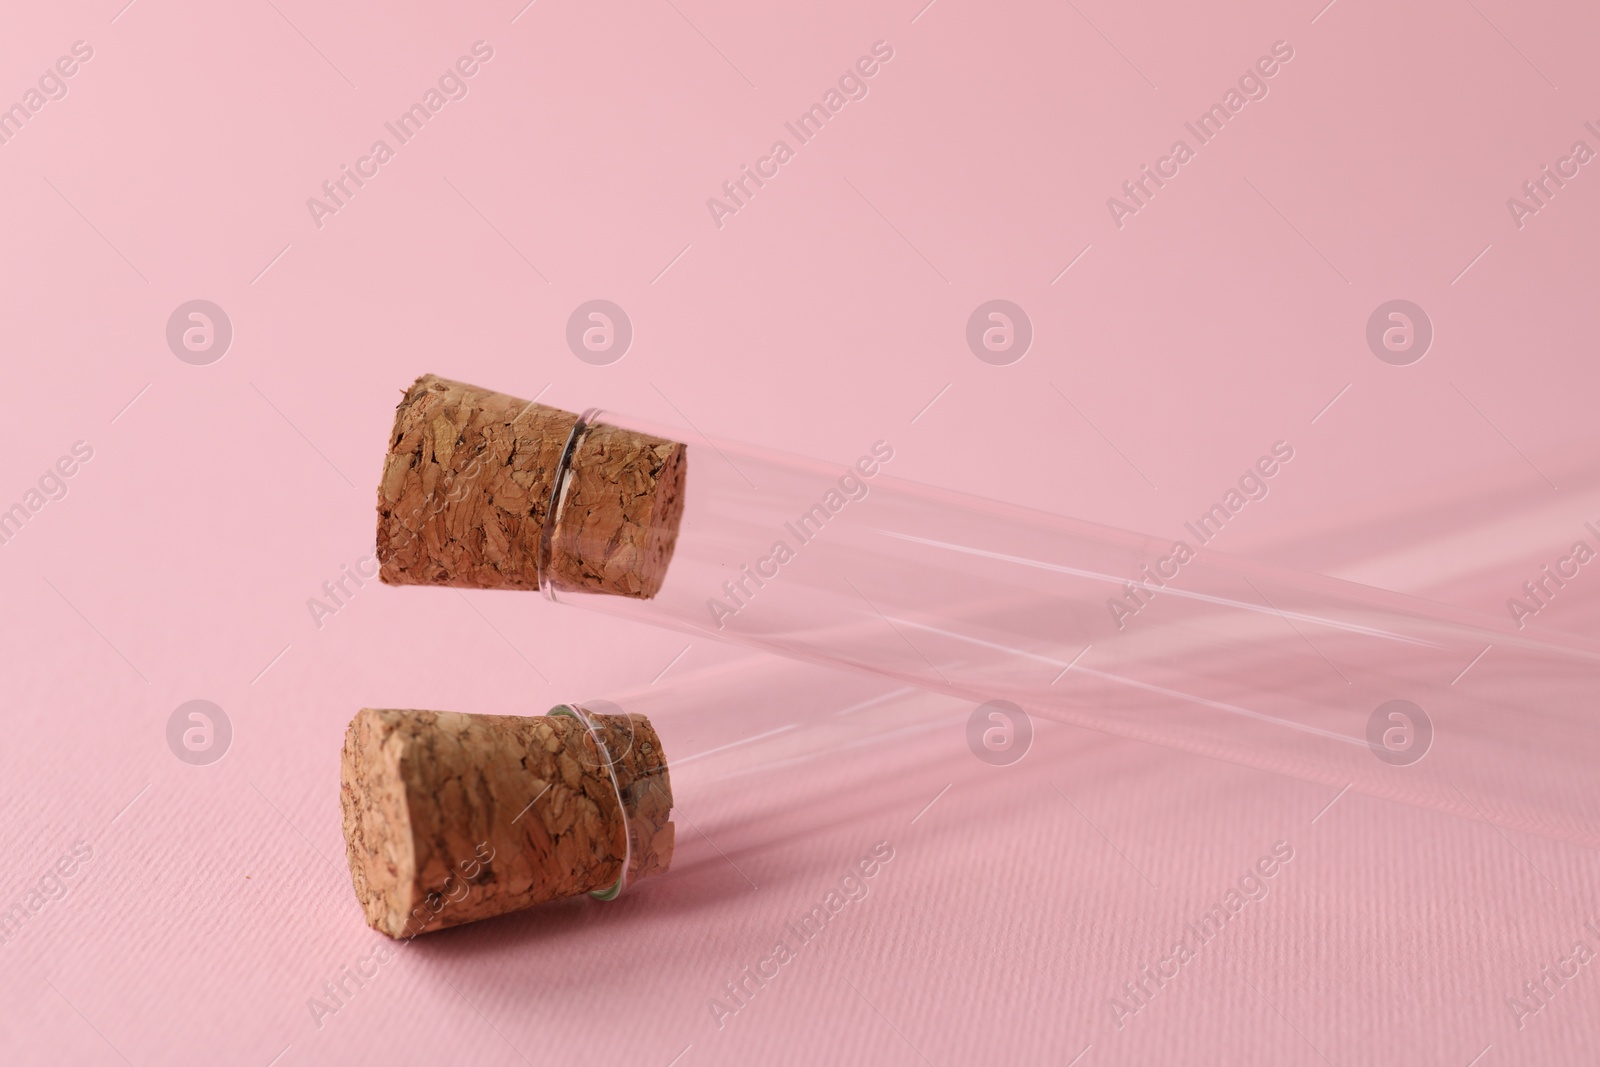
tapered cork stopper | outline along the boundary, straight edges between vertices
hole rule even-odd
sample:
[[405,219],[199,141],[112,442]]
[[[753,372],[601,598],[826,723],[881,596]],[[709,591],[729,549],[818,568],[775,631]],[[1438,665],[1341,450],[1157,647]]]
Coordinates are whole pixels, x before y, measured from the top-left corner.
[[[407,390],[397,409],[379,491],[377,543],[381,580],[389,584],[428,584],[478,588],[533,589],[540,588],[542,539],[549,523],[548,565],[555,588],[649,598],[659,590],[672,556],[683,508],[687,450],[681,443],[601,423],[582,427],[563,468],[563,456],[580,418],[572,413],[426,374]],[[564,479],[552,518],[552,493]]]
[[369,925],[393,938],[407,937],[617,886],[627,864],[629,882],[666,870],[674,847],[670,785],[657,734],[641,715],[590,715],[588,723],[569,715],[528,717],[473,715],[432,711],[363,709],[349,724],[340,761],[343,825],[353,885]]

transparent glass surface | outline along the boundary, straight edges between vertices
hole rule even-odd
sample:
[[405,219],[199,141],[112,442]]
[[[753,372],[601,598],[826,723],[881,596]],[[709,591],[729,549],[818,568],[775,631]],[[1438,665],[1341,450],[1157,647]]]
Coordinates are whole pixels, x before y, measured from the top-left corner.
[[[1600,643],[1323,576],[1231,558],[1206,546],[1215,529],[1190,525],[1181,541],[1127,532],[897,480],[883,470],[885,443],[851,466],[827,464],[593,411],[584,417],[687,442],[689,458],[681,529],[664,585],[649,601],[544,587],[549,598],[864,673],[975,702],[1009,700],[1035,717],[1079,725],[1589,845],[1600,845],[1600,795],[1592,769],[1599,754]],[[561,522],[559,484],[551,522]]]

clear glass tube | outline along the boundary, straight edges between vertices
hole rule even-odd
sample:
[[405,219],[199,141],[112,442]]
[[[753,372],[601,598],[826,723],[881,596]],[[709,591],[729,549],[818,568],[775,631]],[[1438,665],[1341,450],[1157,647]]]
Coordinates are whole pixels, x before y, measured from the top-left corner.
[[[898,785],[919,762],[948,753],[913,742],[935,730],[955,730],[973,714],[968,704],[867,674],[822,671],[791,661],[757,657],[601,699],[576,700],[551,708],[550,715],[574,715],[591,725],[597,766],[621,760],[630,745],[659,743],[654,773],[666,777],[672,802],[671,817],[680,824],[673,861],[656,877],[678,876],[708,864],[735,863],[717,842],[736,839],[753,826],[756,839],[770,844],[773,825],[801,831],[836,818],[861,821],[869,794],[902,807],[928,798],[910,798]],[[638,834],[655,832],[655,825],[645,819],[630,823],[623,872],[634,869],[630,857],[642,847]],[[1003,744],[1017,745],[1007,762],[1022,758],[1031,740],[1008,731]],[[589,895],[604,900],[614,899],[630,885],[626,872],[621,881]],[[634,715],[649,720],[653,742],[628,729]]]
[[[699,439],[672,428],[591,410],[577,421],[567,457],[600,425],[689,442],[682,519],[663,583],[648,600],[566,586],[546,565],[540,583],[547,597],[815,662],[856,669],[972,701],[1010,700],[1027,713],[1600,847],[1600,798],[1591,772],[1600,749],[1592,699],[1600,694],[1600,643],[1322,576],[1229,558],[1206,545],[1232,515],[1222,503],[1172,539],[1136,534],[897,480],[885,472],[893,447],[878,441],[850,466],[834,466],[728,441]],[[563,509],[572,470],[559,470],[545,528],[573,541]]]
[[641,714],[650,720],[661,739],[676,798],[702,799],[723,789],[726,783],[798,767],[820,759],[843,760],[850,753],[918,736],[966,717],[972,708],[964,702],[934,702],[924,690],[854,673],[823,673],[789,662],[762,658],[697,672],[668,685],[649,686],[601,699],[586,699],[558,705],[550,713],[569,708],[591,714]]

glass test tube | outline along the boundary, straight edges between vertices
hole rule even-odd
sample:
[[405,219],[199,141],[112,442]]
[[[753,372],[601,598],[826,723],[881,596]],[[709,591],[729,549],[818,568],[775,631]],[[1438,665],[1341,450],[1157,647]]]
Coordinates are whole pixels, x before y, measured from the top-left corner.
[[[1222,510],[1172,540],[1131,533],[898,480],[882,471],[893,449],[881,441],[853,465],[836,467],[733,442],[689,444],[683,515],[665,580],[649,600],[596,593],[566,583],[548,566],[540,571],[547,597],[817,662],[863,670],[975,701],[1010,700],[1030,713],[1589,845],[1600,845],[1600,799],[1591,770],[1600,748],[1592,702],[1600,693],[1600,644],[1352,583],[1230,558],[1205,546],[1229,516]],[[678,430],[590,410],[578,420],[565,454],[569,460],[596,427],[611,426],[682,441]],[[575,536],[563,527],[570,465],[559,471],[545,530]]]
[[401,401],[380,493],[378,549],[385,582],[542,590],[547,597],[832,666],[854,668],[977,703],[1003,700],[1036,715],[1582,843],[1600,846],[1600,796],[1589,773],[1600,747],[1590,702],[1600,691],[1600,643],[1356,584],[1228,557],[1207,544],[1232,516],[1227,498],[1170,539],[1147,536],[909,483],[885,473],[893,447],[878,441],[851,465],[832,465],[592,410],[579,416],[427,375]]
[[[907,808],[927,780],[914,772],[961,749],[911,742],[971,712],[962,702],[869,676],[817,670],[793,661],[756,657],[608,699],[558,704],[545,715],[518,716],[365,708],[350,722],[341,759],[341,807],[353,887],[371,926],[401,939],[583,894],[613,900],[634,882],[726,863],[749,878],[725,850],[770,846],[782,835],[872,825],[871,812]],[[862,840],[878,858],[867,865],[892,859],[892,844]]]
[[[795,809],[816,817],[798,820],[804,826],[824,817],[811,771],[826,764],[829,790],[848,780],[847,800],[852,819],[860,817],[868,793],[905,805],[913,801],[898,784],[909,770],[937,753],[913,742],[936,731],[959,733],[973,713],[968,703],[854,672],[820,672],[789,661],[761,657],[689,674],[669,684],[645,686],[604,699],[587,699],[554,706],[548,714],[569,715],[612,728],[593,731],[600,762],[620,761],[623,749],[636,741],[624,724],[632,715],[646,718],[663,753],[658,773],[669,780],[673,819],[692,822],[693,833],[677,832],[677,841],[727,839],[735,825],[766,822],[779,816],[792,825]],[[626,888],[633,863],[625,861],[621,880],[590,895],[611,900]],[[664,873],[693,869],[693,845],[679,846],[678,858]],[[630,820],[629,852],[639,846]],[[1007,730],[1004,745],[1016,743],[1016,735]],[[718,851],[706,860],[727,859]]]

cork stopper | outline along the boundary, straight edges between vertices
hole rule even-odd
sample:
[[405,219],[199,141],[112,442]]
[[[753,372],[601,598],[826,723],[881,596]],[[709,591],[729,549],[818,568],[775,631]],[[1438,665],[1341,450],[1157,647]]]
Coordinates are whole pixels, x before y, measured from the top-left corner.
[[674,550],[683,507],[687,449],[680,443],[599,422],[589,422],[572,413],[427,374],[410,386],[398,406],[378,496],[377,545],[381,580],[392,585],[423,584],[502,589],[538,589],[543,578],[554,588],[649,599],[660,589]]
[[475,715],[432,711],[363,709],[348,726],[341,757],[341,807],[352,883],[369,925],[393,938],[404,938],[587,893],[612,895],[622,885],[666,870],[675,844],[670,785],[659,739],[643,715],[572,714],[530,717]]

